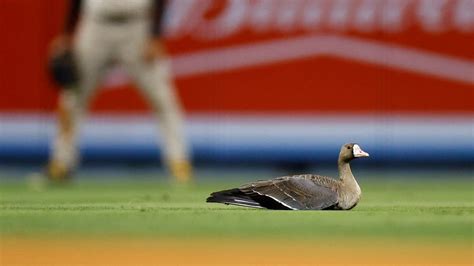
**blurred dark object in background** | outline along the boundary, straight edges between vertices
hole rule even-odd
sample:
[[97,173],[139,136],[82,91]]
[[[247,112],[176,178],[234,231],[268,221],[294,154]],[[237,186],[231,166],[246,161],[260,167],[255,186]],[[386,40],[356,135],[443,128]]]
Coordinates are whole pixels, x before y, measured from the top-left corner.
[[56,85],[64,89],[70,89],[77,84],[78,80],[78,76],[77,67],[73,53],[70,49],[66,49],[52,55],[49,61],[48,65],[48,69],[54,82],[56,83]]

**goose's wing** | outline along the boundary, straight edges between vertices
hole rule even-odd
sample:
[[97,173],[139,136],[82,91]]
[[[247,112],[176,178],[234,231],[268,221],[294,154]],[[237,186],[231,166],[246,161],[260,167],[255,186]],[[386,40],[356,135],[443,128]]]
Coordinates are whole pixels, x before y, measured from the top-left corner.
[[247,195],[255,194],[269,198],[281,204],[290,209],[297,210],[317,210],[326,209],[338,203],[337,202],[336,182],[334,179],[327,177],[311,175],[299,175],[295,176],[286,176],[264,181],[259,181],[244,185],[238,188]]

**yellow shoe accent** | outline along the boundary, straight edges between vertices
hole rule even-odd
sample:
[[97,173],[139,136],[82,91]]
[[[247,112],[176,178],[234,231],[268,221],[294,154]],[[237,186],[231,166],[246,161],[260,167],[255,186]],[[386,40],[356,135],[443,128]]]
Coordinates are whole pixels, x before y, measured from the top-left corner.
[[183,160],[181,161],[171,161],[169,164],[170,171],[177,181],[181,183],[186,183],[190,181],[192,177],[192,167],[188,160]]
[[63,164],[57,161],[51,161],[47,167],[47,175],[49,180],[56,182],[61,182],[65,181],[70,178],[69,177],[71,171]]

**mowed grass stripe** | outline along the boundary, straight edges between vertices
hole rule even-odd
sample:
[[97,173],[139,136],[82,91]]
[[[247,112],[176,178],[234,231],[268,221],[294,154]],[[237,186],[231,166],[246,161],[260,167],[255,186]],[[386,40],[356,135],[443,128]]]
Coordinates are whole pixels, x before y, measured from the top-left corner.
[[354,210],[346,212],[327,211],[322,212],[267,211],[204,203],[209,192],[238,185],[238,182],[225,182],[213,183],[199,182],[189,187],[179,187],[165,182],[145,181],[113,181],[109,183],[89,181],[80,181],[70,186],[49,188],[41,192],[32,191],[27,185],[15,182],[0,184],[0,231],[3,236],[92,236],[96,237],[111,236],[120,236],[144,238],[169,237],[236,237],[295,239],[317,239],[333,237],[342,238],[386,238],[414,240],[437,240],[472,244],[473,238],[474,205],[473,200],[473,184],[471,179],[451,179],[449,182],[437,179],[409,180],[403,179],[397,180],[369,179],[360,181],[363,191],[363,199]]

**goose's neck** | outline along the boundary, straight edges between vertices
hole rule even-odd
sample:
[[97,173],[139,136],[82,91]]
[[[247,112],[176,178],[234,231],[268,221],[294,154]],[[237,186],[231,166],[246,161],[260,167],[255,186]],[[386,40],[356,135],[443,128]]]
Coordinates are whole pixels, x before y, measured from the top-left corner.
[[349,183],[356,182],[351,170],[350,165],[348,162],[340,161],[338,163],[339,176],[340,180],[344,183]]
[[340,208],[345,209],[351,209],[356,205],[360,198],[361,190],[359,186],[352,173],[350,166],[348,162],[341,162],[341,160],[338,164],[339,171],[340,185],[338,193],[339,200],[338,204]]

